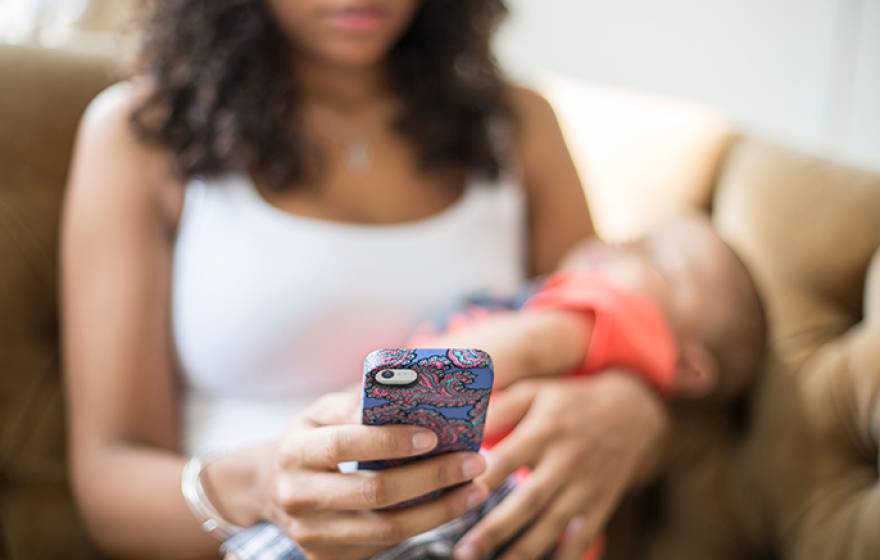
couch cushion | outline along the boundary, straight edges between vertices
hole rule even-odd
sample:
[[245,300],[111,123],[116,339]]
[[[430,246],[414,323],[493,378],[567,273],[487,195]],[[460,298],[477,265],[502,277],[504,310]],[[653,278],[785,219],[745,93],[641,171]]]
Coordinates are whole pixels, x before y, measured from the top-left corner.
[[29,48],[0,45],[0,153],[0,318],[0,432],[0,547],[0,556],[14,558],[87,557],[93,554],[75,512],[66,478],[63,413],[59,369],[57,303],[57,246],[59,211],[76,125],[88,101],[111,80],[107,60]]
[[699,104],[556,76],[547,76],[540,82],[540,88],[554,106],[585,187],[597,232],[605,239],[619,241],[638,237],[668,217],[686,208],[708,208],[720,162],[735,137],[730,123],[717,111]]

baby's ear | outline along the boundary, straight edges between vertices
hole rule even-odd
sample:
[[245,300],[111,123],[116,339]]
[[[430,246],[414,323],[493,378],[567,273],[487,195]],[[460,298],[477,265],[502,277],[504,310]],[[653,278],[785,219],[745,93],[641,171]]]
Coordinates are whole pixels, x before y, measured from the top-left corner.
[[707,396],[715,390],[719,382],[720,368],[717,359],[701,344],[692,340],[683,342],[679,359],[679,365],[674,387],[675,396],[680,398],[693,399],[699,399]]

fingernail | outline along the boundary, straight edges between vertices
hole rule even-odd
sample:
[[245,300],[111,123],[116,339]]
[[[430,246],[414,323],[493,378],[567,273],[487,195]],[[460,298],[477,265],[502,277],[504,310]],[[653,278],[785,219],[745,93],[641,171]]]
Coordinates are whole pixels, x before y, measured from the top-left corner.
[[431,432],[425,431],[419,431],[412,436],[412,445],[415,450],[427,450],[433,448],[437,437]]
[[570,533],[575,533],[581,531],[585,526],[586,521],[583,515],[577,515],[569,521],[566,531]]
[[462,473],[467,478],[471,478],[475,477],[483,472],[485,463],[479,456],[469,456],[462,461]]
[[479,560],[479,552],[476,546],[471,543],[465,543],[455,548],[454,556],[456,560]]

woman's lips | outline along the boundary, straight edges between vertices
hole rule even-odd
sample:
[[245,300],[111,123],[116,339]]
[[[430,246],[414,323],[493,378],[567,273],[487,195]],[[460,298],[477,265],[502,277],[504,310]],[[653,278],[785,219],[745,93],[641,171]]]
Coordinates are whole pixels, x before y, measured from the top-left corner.
[[387,13],[383,10],[377,7],[349,7],[329,11],[324,17],[333,27],[341,31],[351,33],[367,33],[375,31],[382,27],[385,23],[387,19]]

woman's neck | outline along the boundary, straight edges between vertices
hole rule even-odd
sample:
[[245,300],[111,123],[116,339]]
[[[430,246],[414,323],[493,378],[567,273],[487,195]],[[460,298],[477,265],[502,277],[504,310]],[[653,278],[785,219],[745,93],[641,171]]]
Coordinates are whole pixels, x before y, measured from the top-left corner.
[[317,103],[341,112],[354,113],[374,105],[379,101],[387,98],[388,94],[385,69],[382,65],[356,68],[331,65],[321,61],[302,59],[297,62],[296,70],[300,93],[306,105]]

